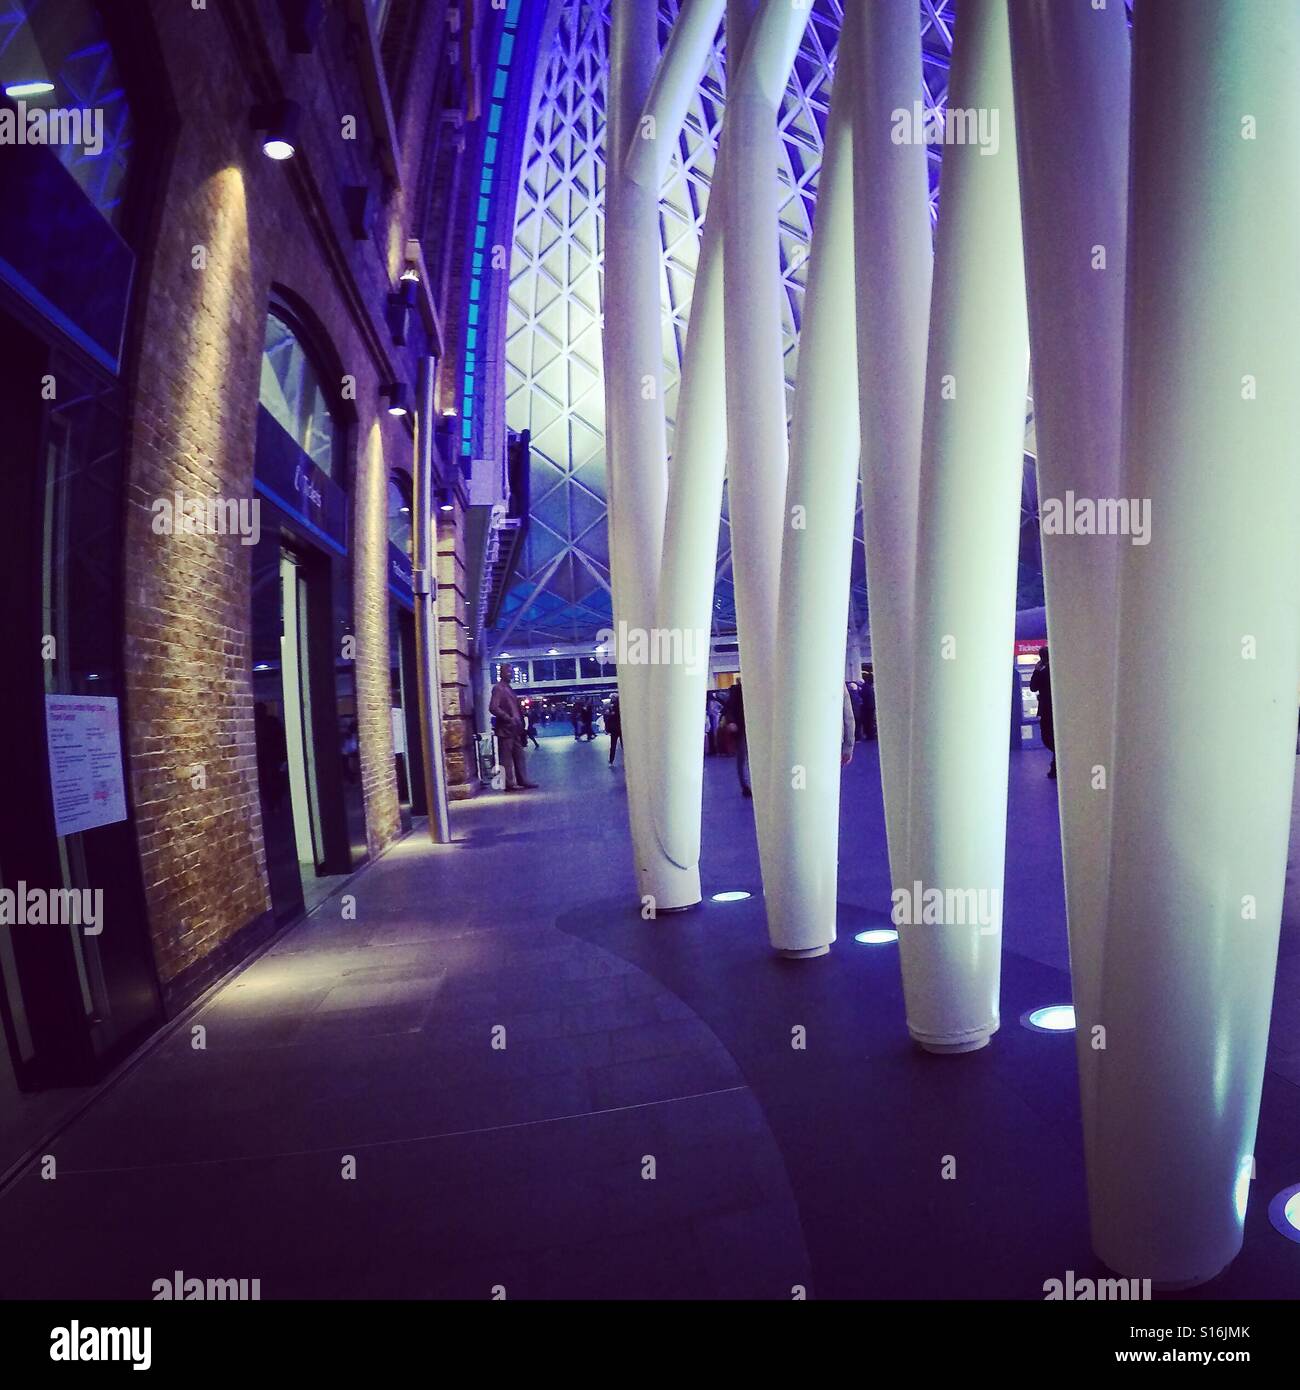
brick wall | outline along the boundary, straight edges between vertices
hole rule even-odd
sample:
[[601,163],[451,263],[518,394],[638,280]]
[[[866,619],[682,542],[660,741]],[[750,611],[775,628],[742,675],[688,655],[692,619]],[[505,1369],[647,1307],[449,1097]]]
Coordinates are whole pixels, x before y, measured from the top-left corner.
[[476,794],[480,788],[474,735],[466,587],[466,562],[462,500],[457,498],[454,513],[439,515],[437,565],[439,657],[443,734],[449,797],[462,800]]
[[[376,854],[400,831],[389,710],[386,520],[388,471],[411,463],[411,432],[381,409],[380,389],[387,380],[416,381],[415,352],[395,346],[383,316],[412,220],[414,176],[438,58],[437,44],[424,42],[407,70],[400,187],[391,188],[370,239],[355,242],[348,229],[341,186],[381,180],[345,2],[329,6],[316,53],[288,53],[278,4],[232,0],[198,10],[171,0],[147,0],[164,55],[179,120],[160,199],[157,239],[143,257],[135,306],[128,481],[126,615],[131,771],[156,959],[170,1007],[180,1007],[269,931],[269,898],[258,799],[249,645],[251,549],[234,537],[154,535],[151,506],[158,496],[252,498],[255,430],[264,323],[273,290],[293,297],[319,326],[337,370],[355,379],[355,419],[348,430],[358,717],[368,847]],[[264,158],[250,123],[250,109],[283,90],[305,107],[298,157],[281,165]],[[357,140],[343,138],[343,115],[356,118]],[[441,19],[434,2],[425,23]]]

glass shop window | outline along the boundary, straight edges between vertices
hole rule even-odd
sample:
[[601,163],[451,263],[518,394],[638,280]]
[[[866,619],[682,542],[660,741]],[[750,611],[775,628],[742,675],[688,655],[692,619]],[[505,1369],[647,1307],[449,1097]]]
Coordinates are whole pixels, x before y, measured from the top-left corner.
[[272,312],[267,318],[261,374],[260,402],[327,476],[334,476],[336,433],[328,401],[316,371],[292,326]]
[[404,554],[410,556],[412,552],[412,536],[413,518],[410,485],[404,474],[396,474],[390,477],[388,488],[388,540]]

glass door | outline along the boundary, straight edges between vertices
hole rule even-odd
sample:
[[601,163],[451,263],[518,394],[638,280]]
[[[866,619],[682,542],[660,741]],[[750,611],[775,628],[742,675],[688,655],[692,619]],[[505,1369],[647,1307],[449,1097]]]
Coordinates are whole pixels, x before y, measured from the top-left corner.
[[281,549],[280,567],[281,615],[281,664],[282,698],[287,749],[287,767],[295,840],[304,889],[317,874],[324,859],[320,820],[312,715],[308,621],[310,598],[306,575],[293,551]]

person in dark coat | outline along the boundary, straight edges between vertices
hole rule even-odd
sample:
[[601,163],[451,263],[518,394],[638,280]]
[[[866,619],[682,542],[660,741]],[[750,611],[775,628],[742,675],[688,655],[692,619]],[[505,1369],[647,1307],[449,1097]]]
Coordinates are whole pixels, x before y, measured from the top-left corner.
[[1044,646],[1040,651],[1038,663],[1031,677],[1030,688],[1038,697],[1040,731],[1043,743],[1053,754],[1047,777],[1055,780],[1057,776],[1051,683],[1048,648]]
[[876,740],[878,735],[876,696],[874,685],[874,671],[862,682],[861,693],[863,736],[866,740]]
[[271,810],[277,808],[289,784],[287,739],[284,727],[265,702],[255,702],[255,734],[257,767],[260,791]]
[[753,798],[750,780],[742,686],[739,679],[731,689],[724,717],[729,732],[733,737],[739,783],[743,798]]
[[615,762],[615,754],[622,737],[621,732],[621,720],[619,698],[615,696],[610,708],[604,716],[605,727],[610,739],[608,764],[612,767]]

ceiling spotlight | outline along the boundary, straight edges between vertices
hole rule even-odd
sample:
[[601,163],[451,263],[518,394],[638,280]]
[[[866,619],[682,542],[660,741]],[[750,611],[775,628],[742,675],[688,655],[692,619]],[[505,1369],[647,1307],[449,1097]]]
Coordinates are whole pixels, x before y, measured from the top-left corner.
[[386,408],[389,415],[402,418],[408,414],[407,389],[406,384],[401,382],[394,382],[382,387],[381,395],[388,403]]
[[296,152],[301,115],[301,108],[297,103],[288,99],[282,99],[254,110],[254,126],[262,135],[262,151],[271,160],[282,161],[292,158]]
[[454,509],[454,503],[451,489],[446,486],[441,486],[436,489],[436,501],[439,511],[443,513],[451,513]]

